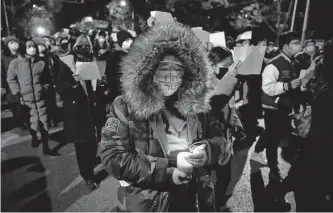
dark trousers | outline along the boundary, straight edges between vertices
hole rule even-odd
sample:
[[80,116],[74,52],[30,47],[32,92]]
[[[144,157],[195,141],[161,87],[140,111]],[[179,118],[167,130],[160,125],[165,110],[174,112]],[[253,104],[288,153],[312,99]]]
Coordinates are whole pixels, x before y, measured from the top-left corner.
[[95,179],[94,170],[94,164],[97,152],[97,144],[96,142],[92,142],[88,141],[90,142],[78,142],[74,143],[75,150],[76,152],[77,161],[79,169],[80,174],[84,180],[93,180]]
[[56,99],[56,94],[54,89],[52,88],[50,88],[47,92],[47,104],[50,117],[51,121],[55,124],[59,122],[59,114],[58,110],[59,110],[57,106]]
[[[39,121],[39,129],[41,134],[41,138],[43,146],[43,150],[48,151],[49,149],[48,141],[49,137],[48,131],[45,127],[43,123]],[[32,129],[31,127],[30,129],[30,125],[28,129],[28,130],[30,134],[32,137],[32,139],[33,143],[37,141],[38,140],[37,131]]]
[[228,160],[230,161],[226,164],[222,166],[219,166],[216,170],[216,177],[215,194],[216,210],[219,211],[221,207],[222,207],[226,204],[227,200],[226,192],[229,184],[231,180],[231,160]]
[[262,152],[266,147],[266,154],[269,168],[273,171],[278,171],[278,166],[277,150],[280,142],[282,138],[290,133],[291,122],[288,111],[277,110],[273,110],[265,109],[264,111],[265,113],[264,118],[265,126],[265,130],[259,139],[256,145],[255,150],[256,153]]

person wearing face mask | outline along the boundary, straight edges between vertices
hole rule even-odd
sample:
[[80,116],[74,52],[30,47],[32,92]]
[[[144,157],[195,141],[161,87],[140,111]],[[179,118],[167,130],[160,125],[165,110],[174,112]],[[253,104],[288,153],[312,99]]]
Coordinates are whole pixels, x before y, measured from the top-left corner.
[[49,72],[50,72],[52,83],[47,89],[46,94],[47,104],[52,125],[52,127],[54,127],[58,126],[59,119],[59,115],[58,111],[56,93],[54,89],[56,76],[59,68],[58,63],[59,63],[59,59],[52,53],[51,53],[47,47],[45,40],[42,38],[35,38],[34,40],[38,47],[38,50],[40,59],[44,61],[48,67]]
[[107,82],[109,89],[109,96],[108,100],[111,104],[112,103],[116,97],[120,95],[120,65],[122,58],[124,58],[128,53],[130,47],[133,41],[133,37],[129,32],[122,30],[124,31],[119,31],[117,34],[117,42],[121,49],[120,50],[116,50],[112,52],[107,60],[105,73]]
[[131,47],[120,68],[122,73],[121,80],[123,91],[122,95],[116,98],[111,107],[110,116],[103,129],[100,155],[106,170],[114,177],[119,180],[118,197],[121,204],[119,208],[126,211],[178,211],[182,212],[203,211],[214,211],[215,207],[214,198],[214,188],[210,179],[211,169],[228,162],[231,155],[231,148],[224,136],[221,122],[208,115],[210,110],[209,100],[212,94],[213,86],[210,81],[214,74],[203,44],[190,28],[178,23],[165,23],[161,25],[155,25],[146,32],[138,36]]
[[278,163],[277,150],[281,139],[287,136],[291,133],[291,120],[289,115],[295,106],[296,99],[300,92],[301,80],[299,79],[294,66],[293,57],[301,50],[301,44],[299,39],[299,35],[293,32],[286,32],[281,35],[280,44],[281,53],[270,61],[266,66],[262,74],[262,88],[263,92],[262,97],[262,104],[265,113],[264,117],[265,125],[265,130],[256,144],[253,159],[262,163],[263,164],[267,164],[261,153],[266,147],[267,162],[270,169],[269,180],[272,184],[280,182],[282,178],[281,179]]
[[295,57],[295,68],[297,73],[300,74],[302,70],[307,70],[310,66],[312,62],[314,54],[315,54],[315,42],[312,40],[306,40],[305,42],[305,46],[302,52],[298,53]]
[[105,60],[108,58],[110,51],[110,46],[108,41],[107,36],[105,31],[101,31],[97,34],[97,38],[95,39],[94,46],[94,53],[97,60]]
[[6,99],[13,114],[14,119],[16,125],[22,128],[24,128],[24,124],[22,123],[20,119],[20,115],[19,111],[20,111],[19,99],[14,95],[11,93],[10,88],[6,79],[7,77],[8,68],[11,61],[18,57],[19,53],[19,41],[16,37],[12,36],[7,36],[4,40],[4,49],[1,53],[1,97]]
[[26,122],[30,124],[29,131],[32,137],[32,147],[38,147],[39,144],[37,134],[37,129],[39,128],[41,134],[43,147],[43,153],[47,155],[58,155],[58,154],[50,150],[48,143],[48,134],[49,126],[48,111],[45,98],[45,93],[51,82],[50,72],[46,63],[40,59],[37,45],[33,40],[29,39],[20,46],[21,56],[11,62],[9,66],[7,80],[12,93],[19,97],[22,105],[22,110],[26,117]]
[[271,59],[277,55],[277,51],[275,51],[274,46],[274,42],[268,42],[268,43],[264,59],[267,62]]
[[[216,79],[213,80],[214,85],[214,96],[211,98],[210,103],[212,110],[213,116],[221,121],[224,127],[224,134],[229,143],[233,145],[233,135],[238,140],[243,140],[246,136],[243,130],[243,126],[236,112],[234,93],[239,82],[237,71],[237,66],[232,66],[233,62],[232,54],[230,50],[224,47],[213,47],[209,55],[210,61],[212,62],[215,73]],[[226,192],[231,178],[231,160],[228,163],[216,169],[216,182],[215,189],[216,211],[224,211],[227,198]],[[222,90],[218,89],[222,85],[228,85],[228,87]]]
[[[251,144],[255,141],[257,136],[261,134],[264,129],[257,124],[259,124],[258,119],[262,118],[261,96],[262,91],[261,87],[262,83],[262,78],[260,74],[255,75],[244,75],[240,77],[245,82],[242,86],[243,92],[243,105],[239,109],[241,116],[242,121],[247,137],[248,143]],[[253,34],[253,37],[251,41],[253,45],[261,48],[265,51],[267,43],[266,39],[262,37],[262,35]],[[265,63],[263,60],[262,65],[262,69],[260,73],[262,73],[264,66],[265,68]]]
[[70,46],[69,39],[67,38],[60,38],[59,41],[59,45],[58,50],[56,54],[57,55],[61,57],[66,55],[70,53]]
[[56,42],[55,38],[54,38],[50,36],[43,36],[42,38],[44,41],[46,49],[51,53],[54,53],[57,49]]
[[79,76],[76,72],[76,62],[91,62],[94,60],[93,53],[93,47],[89,37],[85,34],[81,34],[74,44],[73,49],[70,54],[66,55],[68,63],[66,64],[60,59],[60,68],[55,83],[56,92],[59,94],[63,101],[64,111],[64,132],[66,141],[73,143],[75,149],[78,167],[81,176],[89,189],[94,190],[99,187],[94,171],[94,165],[99,162],[96,159],[98,143],[97,139],[98,135],[98,131],[102,130],[98,126],[98,122],[96,118],[97,113],[105,113],[104,111],[98,112],[96,109],[98,104],[96,101],[96,91],[98,90],[99,84],[98,82],[95,89],[92,84],[97,80],[81,80]]

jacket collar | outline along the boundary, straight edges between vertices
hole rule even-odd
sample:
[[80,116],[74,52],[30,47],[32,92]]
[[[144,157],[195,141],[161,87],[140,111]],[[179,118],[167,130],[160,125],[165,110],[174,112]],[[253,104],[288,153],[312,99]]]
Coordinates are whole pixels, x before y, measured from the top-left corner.
[[282,51],[281,52],[282,57],[286,59],[288,62],[292,62],[291,58],[285,53]]

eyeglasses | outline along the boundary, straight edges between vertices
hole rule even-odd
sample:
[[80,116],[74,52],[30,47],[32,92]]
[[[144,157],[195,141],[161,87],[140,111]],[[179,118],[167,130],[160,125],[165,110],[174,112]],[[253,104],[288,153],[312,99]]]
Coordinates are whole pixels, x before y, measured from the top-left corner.
[[290,45],[301,46],[301,42],[299,41],[294,41],[296,42],[291,42]]

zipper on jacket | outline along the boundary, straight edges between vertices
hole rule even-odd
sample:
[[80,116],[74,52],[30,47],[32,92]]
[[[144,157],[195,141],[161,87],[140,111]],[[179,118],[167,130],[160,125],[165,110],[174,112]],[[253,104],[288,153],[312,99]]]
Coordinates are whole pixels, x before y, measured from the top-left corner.
[[32,85],[30,86],[32,86],[34,101],[35,99],[34,103],[36,108],[37,118],[38,118],[37,122],[39,123],[40,118],[39,113],[39,109],[37,105],[37,101],[35,93],[34,83],[33,70],[33,66],[32,59],[27,59],[29,60],[29,64],[31,79]]

